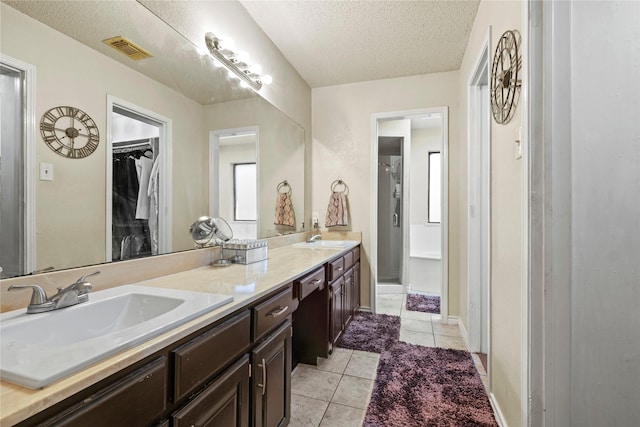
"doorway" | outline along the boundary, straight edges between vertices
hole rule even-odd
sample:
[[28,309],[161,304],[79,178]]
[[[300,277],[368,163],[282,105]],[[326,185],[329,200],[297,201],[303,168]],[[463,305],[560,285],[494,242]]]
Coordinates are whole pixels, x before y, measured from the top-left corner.
[[469,288],[469,350],[479,354],[488,373],[488,356],[490,348],[490,242],[490,127],[489,70],[489,34],[486,38],[484,45],[468,84],[468,183],[468,264],[467,268]]
[[209,153],[210,187],[210,215],[214,217],[220,217],[226,220],[232,228],[235,239],[257,239],[260,234],[259,213],[259,180],[258,147],[259,131],[257,126],[211,131],[209,135],[210,147]]
[[402,204],[404,200],[403,187],[403,153],[404,137],[378,136],[378,219],[377,230],[378,242],[377,246],[378,258],[377,268],[378,272],[378,290],[386,289],[386,293],[403,293],[405,272],[402,267],[403,255],[403,209]]
[[35,267],[35,214],[34,210],[35,188],[34,176],[35,172],[35,158],[34,129],[26,124],[35,122],[34,82],[35,76],[35,67],[2,54],[0,65],[1,132],[0,139],[0,279],[32,273]]
[[[420,285],[425,285],[422,262],[419,266],[411,252],[433,246],[429,256],[438,257],[432,267],[437,273],[433,283],[432,293],[439,295],[441,300],[441,320],[447,322],[448,261],[447,257],[448,235],[447,225],[448,187],[448,148],[447,135],[448,111],[446,107],[426,109],[374,114],[372,118],[373,147],[372,154],[372,188],[376,197],[372,197],[371,246],[372,285],[371,290],[372,311],[376,311],[376,295],[384,294],[429,293]],[[438,178],[433,180],[429,194],[429,161],[434,165],[430,171],[438,174]],[[431,135],[435,145],[429,146],[426,141],[430,139],[427,134]]]
[[171,121],[155,113],[114,97],[108,98],[107,188],[107,250],[106,255],[107,261],[117,261],[144,257],[167,253],[171,251],[170,206],[171,193],[170,188],[171,177],[170,170],[171,152],[170,135]]

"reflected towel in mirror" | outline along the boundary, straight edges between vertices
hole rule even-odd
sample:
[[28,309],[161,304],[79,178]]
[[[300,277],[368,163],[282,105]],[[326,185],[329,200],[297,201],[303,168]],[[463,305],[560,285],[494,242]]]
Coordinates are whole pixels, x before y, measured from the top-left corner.
[[291,198],[289,193],[278,193],[278,196],[276,204],[274,223],[276,225],[295,226],[295,215],[293,207]]

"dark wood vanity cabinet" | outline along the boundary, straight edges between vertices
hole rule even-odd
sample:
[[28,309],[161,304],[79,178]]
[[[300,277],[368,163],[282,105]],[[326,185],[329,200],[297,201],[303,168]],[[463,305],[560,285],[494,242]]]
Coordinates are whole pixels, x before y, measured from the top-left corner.
[[167,357],[160,357],[109,385],[91,394],[77,403],[56,414],[42,417],[38,420],[27,420],[27,425],[78,427],[109,427],[117,425],[137,426],[146,424],[143,420],[151,421],[160,417],[167,407]]
[[275,427],[288,425],[290,416],[291,380],[292,363],[291,358],[292,332],[291,321],[287,319],[280,327],[252,350],[251,355],[253,370],[252,404],[253,414],[253,426],[258,427]]
[[206,426],[211,427],[245,427],[249,426],[250,409],[249,405],[250,371],[249,356],[245,355],[230,367],[201,393],[172,416],[172,427],[179,427]]
[[331,281],[329,284],[330,292],[329,316],[330,322],[330,337],[329,341],[332,348],[336,345],[341,338],[344,331],[350,321],[360,307],[360,250],[358,246],[341,257],[329,263],[327,269],[327,274]]
[[291,372],[295,360],[316,365],[317,357],[327,357],[360,305],[360,268],[358,247],[334,259],[264,297],[215,322],[61,402],[22,422],[17,426],[147,426],[180,427],[187,426],[280,427],[290,424]]

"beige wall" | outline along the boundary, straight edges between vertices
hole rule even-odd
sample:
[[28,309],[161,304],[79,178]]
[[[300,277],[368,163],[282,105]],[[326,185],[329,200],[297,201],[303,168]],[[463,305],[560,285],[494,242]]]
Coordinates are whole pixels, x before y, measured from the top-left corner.
[[277,231],[273,223],[275,211],[278,184],[285,179],[290,183],[296,221],[296,229],[301,230],[304,221],[305,167],[305,132],[303,128],[273,106],[258,97],[249,99],[211,105],[205,107],[205,123],[208,131],[255,126],[259,128],[257,155],[259,189],[259,235],[274,235],[274,231],[283,232],[294,231],[293,227],[279,227]]
[[[370,270],[369,259],[371,251],[370,214],[372,198],[371,163],[373,144],[371,130],[372,114],[442,106],[449,106],[449,135],[450,157],[450,184],[451,198],[450,211],[455,212],[459,210],[457,192],[460,186],[459,177],[464,173],[457,168],[460,148],[458,135],[459,99],[458,88],[459,74],[455,71],[450,72],[374,81],[312,89],[312,123],[313,133],[312,156],[312,211],[319,213],[321,227],[324,222],[332,181],[340,177],[349,185],[349,204],[352,223],[349,228],[362,232],[362,306],[370,306]],[[449,226],[452,239],[449,249],[450,259],[449,308],[451,315],[457,315],[459,308],[458,259],[459,243],[457,237],[457,217],[451,217]]]
[[[522,160],[516,160],[514,142],[521,124],[522,100],[510,124],[500,125],[491,120],[491,339],[490,345],[491,359],[491,391],[509,426],[519,425],[521,420],[522,321],[524,315],[521,310],[522,238]],[[522,29],[522,3],[507,1],[481,1],[472,30],[459,75],[460,134],[462,151],[458,157],[457,170],[462,171],[457,205],[463,207],[467,202],[466,168],[467,102],[468,82],[473,72],[488,30],[491,25],[490,56],[491,61],[498,41],[505,30]],[[460,257],[458,277],[461,285],[458,311],[465,326],[468,331],[467,240],[467,209],[462,209],[449,214],[458,216],[459,231],[458,244]]]
[[54,170],[54,182],[36,181],[37,207],[36,214],[37,268],[52,266],[58,268],[99,263],[105,261],[105,233],[106,199],[105,191],[107,95],[112,95],[173,119],[173,249],[187,249],[193,246],[185,230],[193,219],[207,208],[206,189],[200,177],[206,174],[206,134],[203,129],[202,106],[56,31],[2,4],[1,47],[2,53],[36,66],[36,118],[38,122],[43,113],[53,106],[66,105],[78,107],[91,116],[99,127],[100,141],[97,151],[83,159],[66,159],[54,153],[42,141],[38,130],[36,134],[36,162],[52,163]]
[[[104,262],[106,201],[105,188],[106,152],[106,109],[107,95],[111,95],[172,119],[173,127],[172,237],[174,250],[190,249],[194,246],[186,230],[193,219],[209,211],[208,190],[208,133],[210,126],[205,124],[207,108],[50,28],[1,3],[0,52],[36,66],[36,120],[51,107],[67,104],[82,109],[94,119],[100,131],[100,144],[96,152],[84,159],[64,159],[47,148],[36,130],[36,161],[54,164],[54,182],[36,181],[37,205],[36,237],[37,241],[36,268],[51,266],[59,268]],[[287,146],[295,140],[305,140],[304,146],[295,145],[302,154],[291,157],[278,155],[282,152],[276,147],[263,147],[267,160],[273,164],[263,168],[265,172],[292,169],[307,177],[301,180],[299,192],[294,187],[294,196],[299,198],[295,205],[305,206],[304,193],[310,194],[310,170],[305,172],[303,159],[310,156],[310,130],[311,124],[310,89],[281,54],[273,52],[274,46],[249,17],[242,7],[229,9],[229,22],[242,22],[243,28],[253,34],[251,49],[274,54],[264,64],[274,78],[274,84],[261,93],[301,125],[287,125],[286,129],[279,129],[281,112],[273,108],[261,130],[276,143],[278,134]],[[269,192],[269,201],[275,205],[275,189],[281,174],[263,185]],[[252,102],[268,104],[256,96]],[[301,206],[298,222],[303,222]],[[268,221],[273,222],[272,213]]]

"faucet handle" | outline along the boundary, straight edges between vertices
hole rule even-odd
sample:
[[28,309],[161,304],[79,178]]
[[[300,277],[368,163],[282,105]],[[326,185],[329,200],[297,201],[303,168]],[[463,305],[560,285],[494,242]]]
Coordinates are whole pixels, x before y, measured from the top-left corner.
[[38,285],[13,285],[8,288],[8,291],[23,289],[31,288],[33,291],[30,303],[30,305],[36,305],[43,304],[47,302],[47,298],[46,293],[42,287]]
[[86,281],[86,278],[99,274],[100,274],[100,271],[95,271],[95,272],[82,276],[77,280],[76,281],[75,283],[81,283]]

